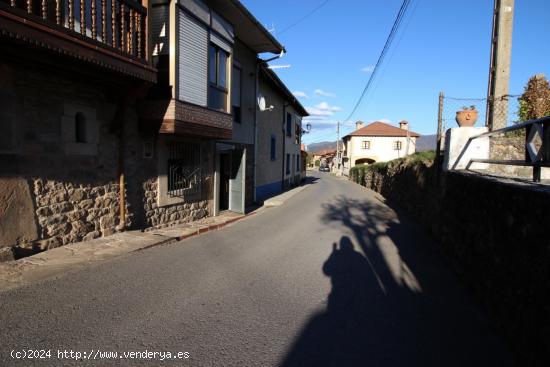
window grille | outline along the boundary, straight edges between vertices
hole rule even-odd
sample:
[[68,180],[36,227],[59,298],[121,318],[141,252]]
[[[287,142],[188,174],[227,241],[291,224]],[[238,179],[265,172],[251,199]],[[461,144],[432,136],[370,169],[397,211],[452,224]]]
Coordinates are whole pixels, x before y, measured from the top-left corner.
[[186,197],[192,195],[200,195],[202,183],[201,166],[201,159],[200,144],[194,143],[172,142],[168,144],[168,195],[175,197]]
[[402,148],[402,142],[400,141],[395,141],[394,144],[394,150],[401,150]]

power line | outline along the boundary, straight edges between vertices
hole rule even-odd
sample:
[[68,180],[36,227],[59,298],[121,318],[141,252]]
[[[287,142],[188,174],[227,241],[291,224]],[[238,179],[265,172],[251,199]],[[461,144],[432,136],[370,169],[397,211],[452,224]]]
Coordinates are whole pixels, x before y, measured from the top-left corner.
[[412,0],[404,0],[400,8],[397,16],[392,27],[389,35],[388,36],[382,51],[372,72],[367,83],[362,92],[360,97],[349,115],[344,121],[347,121],[351,119],[363,100],[372,84],[377,73],[395,37]]
[[284,29],[277,33],[277,35],[280,35],[297,25],[312,15],[327,4],[330,0],[325,0],[312,10],[308,13],[299,19],[295,22],[284,28]]

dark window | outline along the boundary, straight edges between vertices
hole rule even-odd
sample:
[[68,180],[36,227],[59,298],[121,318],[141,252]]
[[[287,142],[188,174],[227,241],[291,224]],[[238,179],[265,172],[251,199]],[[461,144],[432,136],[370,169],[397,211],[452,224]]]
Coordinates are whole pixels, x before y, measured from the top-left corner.
[[209,61],[208,65],[209,69],[209,79],[208,102],[208,106],[211,108],[223,111],[227,111],[227,95],[228,91],[227,86],[227,79],[228,53],[214,45],[210,43],[209,48]]
[[232,91],[231,95],[232,103],[232,108],[233,120],[238,123],[242,122],[241,109],[241,99],[242,101],[241,92],[241,69],[237,67],[233,67],[232,80]]
[[75,116],[75,141],[78,143],[85,143],[87,142],[86,133],[86,119],[84,115],[80,112],[78,112]]
[[362,141],[362,149],[366,150],[370,149],[371,143],[370,141]]
[[209,82],[215,84],[217,84],[217,48],[210,44],[209,49],[209,63],[208,61],[209,69]]
[[270,144],[270,157],[272,161],[275,161],[276,159],[276,138],[273,134],[271,137]]
[[218,49],[218,55],[217,74],[218,72],[217,85],[220,87],[228,89],[227,88],[227,68],[228,54],[224,51]]
[[300,170],[300,155],[296,155],[296,172],[299,172]]
[[290,174],[290,154],[287,153],[286,156],[286,173],[287,175]]
[[295,144],[300,144],[301,132],[301,127],[299,123],[297,122],[296,121],[295,128]]
[[394,150],[401,150],[402,148],[402,142],[400,141],[395,141],[394,144]]
[[287,113],[286,120],[286,135],[290,137],[291,135],[292,137],[292,115],[289,113]]

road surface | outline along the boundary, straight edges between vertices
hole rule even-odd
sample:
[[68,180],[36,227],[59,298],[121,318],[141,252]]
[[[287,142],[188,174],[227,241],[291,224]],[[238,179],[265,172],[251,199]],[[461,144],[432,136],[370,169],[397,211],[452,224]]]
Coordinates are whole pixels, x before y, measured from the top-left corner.
[[[428,235],[410,219],[386,206],[380,196],[359,186],[323,173],[314,173],[308,187],[280,206],[267,209],[229,227],[181,242],[130,254],[32,286],[0,294],[0,366],[80,366],[141,365],[208,366],[502,366],[512,363],[506,346],[492,327],[482,308],[451,272],[449,265]],[[10,356],[28,350],[50,351],[49,359],[43,351],[41,360],[15,359]],[[177,358],[162,361],[160,352],[170,352]]]

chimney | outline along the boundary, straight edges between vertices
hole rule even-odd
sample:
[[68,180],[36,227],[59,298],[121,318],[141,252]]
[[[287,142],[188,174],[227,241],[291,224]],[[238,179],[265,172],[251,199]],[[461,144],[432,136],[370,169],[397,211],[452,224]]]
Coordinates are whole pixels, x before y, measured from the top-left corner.
[[364,127],[364,123],[361,121],[357,121],[356,124],[356,130],[358,130]]
[[408,122],[404,120],[399,123],[399,125],[400,129],[407,130],[409,129],[408,124]]

